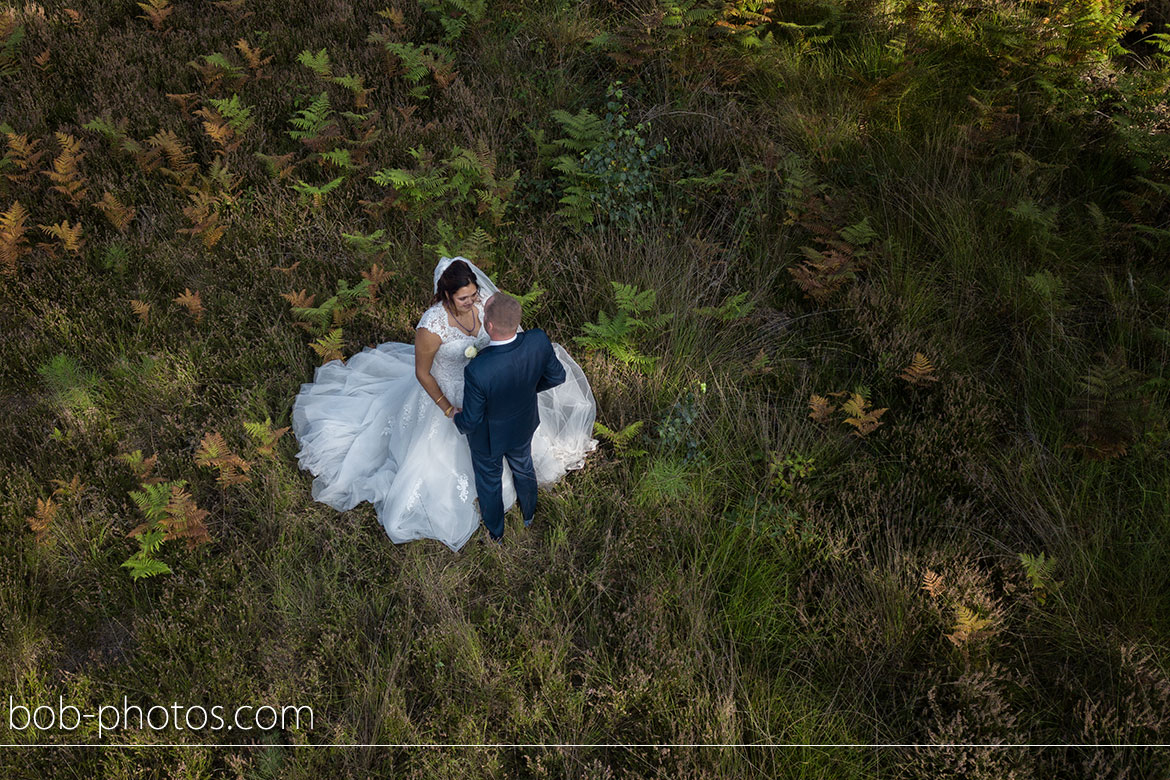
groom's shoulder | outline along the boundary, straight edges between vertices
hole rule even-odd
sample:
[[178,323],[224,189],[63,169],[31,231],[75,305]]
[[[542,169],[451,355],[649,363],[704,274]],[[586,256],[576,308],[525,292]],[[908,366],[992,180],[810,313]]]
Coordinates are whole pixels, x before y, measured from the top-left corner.
[[524,331],[525,339],[532,343],[550,342],[549,338],[543,329],[537,328],[533,328]]

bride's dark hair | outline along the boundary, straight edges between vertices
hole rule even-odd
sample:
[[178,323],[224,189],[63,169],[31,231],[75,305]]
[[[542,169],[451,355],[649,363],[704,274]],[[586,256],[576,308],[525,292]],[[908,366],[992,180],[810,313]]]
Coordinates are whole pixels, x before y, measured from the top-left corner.
[[470,284],[475,285],[478,291],[478,283],[474,273],[468,264],[462,260],[453,260],[440,276],[436,286],[436,292],[431,304],[439,303],[450,304],[453,296],[456,291]]

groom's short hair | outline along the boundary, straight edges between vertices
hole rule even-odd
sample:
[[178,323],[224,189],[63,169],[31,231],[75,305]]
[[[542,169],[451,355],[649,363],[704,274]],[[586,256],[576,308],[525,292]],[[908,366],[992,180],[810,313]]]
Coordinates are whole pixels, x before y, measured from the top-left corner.
[[485,322],[489,322],[499,329],[506,331],[514,331],[518,329],[521,320],[522,308],[518,300],[504,292],[497,292],[490,297],[485,306]]

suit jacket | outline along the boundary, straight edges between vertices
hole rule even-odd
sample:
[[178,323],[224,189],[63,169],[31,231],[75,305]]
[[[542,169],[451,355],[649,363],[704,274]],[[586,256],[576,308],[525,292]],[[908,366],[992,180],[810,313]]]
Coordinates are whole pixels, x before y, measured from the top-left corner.
[[453,417],[458,430],[467,435],[472,450],[494,457],[529,442],[539,424],[537,393],[562,384],[566,378],[564,369],[554,352],[549,339],[541,328],[519,332],[514,341],[506,345],[486,347],[465,366],[463,410]]

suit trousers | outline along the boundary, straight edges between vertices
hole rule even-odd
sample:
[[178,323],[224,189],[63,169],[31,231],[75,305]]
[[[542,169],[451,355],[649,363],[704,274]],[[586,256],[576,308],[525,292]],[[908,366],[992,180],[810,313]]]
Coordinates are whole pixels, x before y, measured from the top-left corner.
[[532,520],[535,512],[537,499],[537,483],[531,453],[531,438],[523,445],[504,452],[502,456],[492,456],[472,449],[471,454],[480,511],[484,524],[493,540],[501,538],[504,531],[504,512],[502,496],[502,463],[506,459],[512,474],[517,497],[526,524]]

